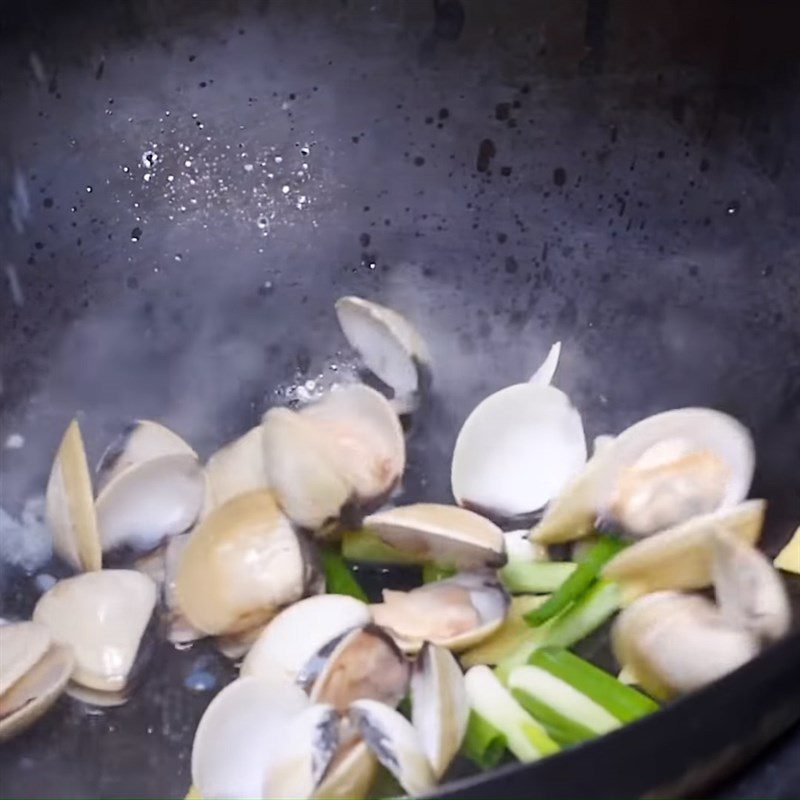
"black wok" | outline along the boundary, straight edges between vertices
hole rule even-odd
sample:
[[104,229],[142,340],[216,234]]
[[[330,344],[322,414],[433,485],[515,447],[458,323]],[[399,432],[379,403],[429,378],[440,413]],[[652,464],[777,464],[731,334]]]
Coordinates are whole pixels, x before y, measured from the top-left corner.
[[[190,3],[180,0],[0,4],[0,267],[1,445],[19,433],[25,446],[0,448],[0,501],[11,514],[43,489],[55,445],[68,420],[77,413],[93,456],[129,417],[159,418],[205,454],[254,423],[269,403],[290,401],[307,381],[329,382],[352,361],[336,326],[332,302],[343,293],[358,293],[403,309],[429,337],[436,362],[433,402],[412,433],[405,498],[448,500],[449,457],[459,424],[481,396],[526,376],[558,338],[565,344],[558,380],[582,412],[590,435],[616,431],[650,412],[685,405],[711,405],[740,417],[754,431],[760,459],[753,494],[771,501],[764,548],[773,555],[800,520],[800,105],[796,3],[576,0],[503,3],[413,0]],[[696,792],[742,764],[800,718],[800,634],[793,635],[729,678],[631,727],[532,766],[512,766],[443,786],[440,797],[612,797]],[[199,644],[186,652],[162,647],[143,686],[126,706],[99,714],[65,698],[40,724],[0,750],[0,796],[181,796],[188,788],[191,735],[206,704],[234,670],[211,649]],[[0,616],[28,616],[42,584],[2,554]],[[782,784],[757,784],[754,793],[793,795],[800,787],[787,771]],[[589,654],[605,649],[602,634],[583,644]],[[58,577],[64,570],[54,561],[38,571]],[[371,589],[392,578],[375,572]]]

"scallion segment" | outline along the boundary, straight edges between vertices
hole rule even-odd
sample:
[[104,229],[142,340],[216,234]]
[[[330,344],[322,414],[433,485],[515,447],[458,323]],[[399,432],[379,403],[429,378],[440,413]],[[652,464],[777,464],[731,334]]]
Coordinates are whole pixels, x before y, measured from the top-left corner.
[[499,571],[500,578],[508,591],[513,594],[538,594],[554,592],[574,573],[577,565],[571,562],[524,561],[517,560],[510,562]]
[[352,573],[349,566],[340,553],[331,548],[323,548],[322,553],[322,560],[325,577],[326,592],[333,594],[348,595],[368,603],[368,597]]
[[546,603],[526,616],[526,622],[533,627],[542,625],[555,617],[581,598],[597,578],[602,568],[610,559],[624,548],[625,544],[619,540],[608,536],[603,536],[588,552],[569,576],[553,593]]
[[503,757],[506,747],[506,740],[504,735],[483,717],[474,711],[470,711],[467,729],[462,748],[464,755],[484,770],[493,768],[499,764]]
[[658,709],[658,704],[646,695],[623,683],[613,676],[571,652],[562,648],[546,647],[534,651],[528,660],[529,664],[546,671],[553,676],[566,682],[612,714],[623,723],[631,722]]

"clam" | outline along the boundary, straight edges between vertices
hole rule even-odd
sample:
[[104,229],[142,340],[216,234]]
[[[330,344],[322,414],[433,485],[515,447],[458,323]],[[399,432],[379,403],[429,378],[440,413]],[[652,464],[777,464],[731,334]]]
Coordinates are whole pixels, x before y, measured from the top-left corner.
[[395,707],[407,692],[411,667],[390,636],[375,625],[368,624],[346,633],[328,644],[311,658],[297,676],[297,682],[308,687],[312,702],[332,704],[339,712],[345,712],[352,701],[366,698],[375,700]]
[[561,350],[561,342],[557,341],[551,347],[546,357],[542,363],[532,375],[528,382],[537,385],[549,385],[551,384],[559,362]]
[[74,665],[73,657],[69,648],[53,643],[46,627],[34,622],[8,623],[0,627],[0,743],[23,731],[44,715],[59,697],[68,681]]
[[191,642],[204,637],[206,634],[193,626],[185,616],[180,608],[177,595],[177,576],[180,563],[185,549],[192,534],[186,533],[170,537],[165,545],[163,562],[164,566],[163,594],[166,622],[166,634],[169,641],[177,644]]
[[176,594],[179,607],[193,627],[212,635],[241,633],[266,623],[283,607],[320,588],[319,569],[302,537],[283,514],[269,491],[262,490],[240,495],[216,509],[195,528],[185,548],[177,571]]
[[734,538],[751,545],[756,542],[761,532],[766,506],[764,500],[748,500],[735,507],[721,509],[711,513],[695,517],[675,527],[638,541],[617,554],[603,569],[604,576],[621,583],[625,594],[629,598],[661,589],[697,589],[712,585],[711,558],[715,531],[723,531]]
[[431,357],[424,339],[409,321],[397,312],[377,303],[353,296],[344,296],[335,303],[336,314],[343,332],[349,343],[359,354],[367,368],[394,391],[393,402],[398,413],[406,413],[414,410],[419,402],[420,396],[430,382]]
[[261,797],[292,800],[311,797],[315,792],[325,776],[339,748],[340,724],[339,714],[330,705],[316,704],[300,712],[288,722],[276,744],[269,760]]
[[684,408],[660,413],[636,423],[597,451],[582,473],[577,476],[552,503],[533,533],[534,539],[545,544],[576,539],[591,532],[596,520],[603,527],[633,536],[646,536],[687,521],[695,516],[734,506],[747,496],[754,467],[754,448],[749,431],[729,415],[709,408]]
[[655,415],[640,422],[623,432],[609,450],[610,458],[598,484],[599,501],[598,516],[610,526],[634,536],[645,536],[681,523],[693,517],[737,504],[745,498],[751,483],[754,466],[754,447],[749,431],[734,418],[712,409],[688,408]]
[[327,772],[313,793],[313,797],[322,800],[357,800],[366,796],[375,778],[377,770],[377,761],[372,752],[362,739],[353,739],[341,745]]
[[215,646],[225,657],[232,661],[238,661],[244,658],[249,652],[252,646],[264,629],[263,625],[258,625],[254,627],[240,632],[218,635],[215,639]]
[[587,455],[586,444],[581,417],[564,393],[550,386],[529,382],[508,387],[489,396],[472,411],[458,434],[452,461],[451,478],[453,494],[459,504],[499,518],[527,517],[543,508],[583,466]]
[[275,676],[293,682],[316,653],[349,630],[363,626],[370,621],[370,613],[366,604],[352,597],[342,595],[324,594],[303,599],[286,608],[267,624],[251,648],[241,667],[241,674],[263,677]]
[[660,591],[638,599],[620,614],[612,629],[612,644],[617,660],[636,675],[637,683],[653,696],[663,699],[693,691],[726,675],[756,656],[759,651],[758,638],[750,631],[728,622],[718,608],[705,597],[670,591]]
[[397,550],[424,561],[430,561],[461,569],[475,569],[481,567],[501,567],[506,561],[504,537],[500,528],[488,519],[468,510],[454,506],[429,503],[419,503],[380,511],[368,516],[363,523],[384,542]]
[[299,687],[285,681],[273,681],[252,677],[243,677],[226,686],[209,704],[196,730],[192,751],[191,768],[193,784],[203,798],[261,798],[272,756],[277,749],[291,720],[309,707],[308,698]]
[[131,570],[103,570],[84,574],[60,581],[40,598],[34,610],[33,619],[48,628],[54,642],[71,648],[75,659],[75,666],[71,676],[73,682],[103,692],[122,692],[129,688],[143,640],[156,603],[156,587],[151,579],[139,572]]
[[374,700],[364,699],[352,702],[347,713],[367,745],[374,753],[380,762],[392,773],[406,792],[412,796],[429,792],[435,785],[435,775],[429,763],[416,730],[408,720],[389,706]]
[[139,554],[150,552],[159,547],[168,537],[188,530],[194,523],[202,509],[205,487],[202,468],[194,454],[183,453],[163,456],[151,460],[136,462],[111,477],[100,492],[96,501],[97,525],[104,553],[118,554],[132,552]]
[[102,551],[97,527],[90,474],[82,437],[77,420],[73,420],[69,425],[62,439],[51,470],[46,491],[46,521],[52,536],[56,553],[77,570],[100,570],[102,565]]
[[115,477],[134,465],[166,456],[179,455],[197,456],[193,449],[179,436],[161,424],[148,420],[137,420],[126,425],[118,436],[106,449],[102,455],[95,471],[97,484],[99,491]]
[[425,642],[414,664],[411,681],[411,721],[418,734],[422,748],[426,755],[437,780],[441,778],[459,749],[466,733],[469,714],[469,706],[462,672],[455,658],[447,649]]
[[773,562],[778,569],[800,575],[800,525],[795,531],[792,537],[786,543]]
[[426,640],[456,652],[463,651],[488,637],[501,626],[509,608],[510,598],[494,574],[477,572],[459,574],[451,578],[424,585],[407,592],[385,589],[383,593],[383,602],[372,606],[373,621],[390,632],[405,652],[417,652]]
[[784,636],[790,627],[791,613],[787,592],[782,579],[767,558],[750,544],[717,530],[712,537],[712,549],[711,568],[717,603],[723,616],[728,622],[754,634],[764,641],[774,641]]
[[298,412],[283,408],[270,409],[264,416],[263,437],[267,479],[285,513],[298,525],[324,534],[337,527],[342,514],[355,516],[380,504],[398,483],[405,464],[405,446],[399,419],[383,396],[366,386],[352,385],[333,389],[320,400]]
[[260,425],[253,428],[237,439],[218,450],[207,460],[205,471],[207,480],[206,501],[206,513],[240,494],[255,490],[268,488],[266,467],[264,461],[264,452],[262,430]]

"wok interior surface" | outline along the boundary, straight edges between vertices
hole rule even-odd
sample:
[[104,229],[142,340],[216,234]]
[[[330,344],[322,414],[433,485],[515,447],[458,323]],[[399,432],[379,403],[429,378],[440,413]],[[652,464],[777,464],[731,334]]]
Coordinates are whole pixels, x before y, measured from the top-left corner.
[[[449,462],[455,436],[468,411],[490,391],[526,378],[556,339],[564,343],[558,382],[582,412],[589,436],[615,432],[655,410],[705,404],[733,413],[753,430],[759,453],[754,495],[771,501],[764,548],[773,555],[800,519],[800,200],[797,14],[792,3],[541,1],[497,4],[463,0],[351,2],[118,2],[5,4],[0,12],[0,178],[3,195],[0,304],[2,440],[19,433],[25,446],[0,450],[0,503],[16,517],[28,497],[42,494],[54,449],[68,420],[77,414],[93,459],[128,418],[157,418],[185,437],[203,456],[255,423],[268,405],[299,400],[356,368],[336,325],[333,303],[343,293],[371,297],[405,312],[427,336],[435,359],[434,398],[411,438],[403,499],[449,501]],[[125,707],[103,712],[64,698],[46,719],[0,752],[0,790],[4,796],[183,796],[189,783],[189,757],[195,724],[213,695],[235,670],[203,643],[179,652],[164,644],[143,684]],[[65,574],[54,561],[28,574],[20,548],[40,545],[1,537],[0,615],[28,616],[47,575]],[[783,669],[772,660],[772,694],[754,694],[750,711],[775,700]],[[492,793],[531,792],[532,779],[495,785]],[[393,577],[375,570],[364,578],[374,594]],[[797,632],[780,655],[787,664],[799,662]],[[672,710],[679,731],[692,699]],[[603,636],[586,642],[584,653],[602,653]],[[756,662],[741,686],[760,686]],[[705,700],[707,714],[722,714],[726,703]]]

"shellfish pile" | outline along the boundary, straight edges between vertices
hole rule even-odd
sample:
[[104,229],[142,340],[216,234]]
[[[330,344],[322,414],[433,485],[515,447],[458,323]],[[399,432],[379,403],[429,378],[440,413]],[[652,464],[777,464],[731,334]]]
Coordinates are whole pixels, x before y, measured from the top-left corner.
[[[56,553],[75,573],[43,593],[30,620],[0,625],[0,740],[15,735],[39,719],[63,692],[83,702],[107,706],[123,703],[144,677],[152,642],[160,635],[179,645],[208,637],[240,664],[240,676],[213,698],[196,731],[192,755],[193,790],[206,798],[368,797],[379,768],[388,771],[411,796],[432,791],[461,750],[471,717],[510,704],[520,714],[510,691],[543,680],[530,665],[512,673],[506,689],[488,668],[529,629],[522,621],[542,603],[526,595],[554,591],[579,570],[547,560],[549,547],[567,545],[576,559],[597,534],[610,533],[626,544],[602,565],[602,580],[613,586],[624,608],[613,624],[612,642],[619,663],[643,690],[659,700],[692,691],[742,665],[789,628],[789,605],[779,574],[757,549],[766,503],[747,499],[756,460],[748,429],[723,412],[700,407],[665,411],[595,443],[590,459],[581,415],[564,392],[552,385],[561,350],[558,342],[531,379],[490,394],[466,418],[455,444],[451,467],[453,503],[392,504],[406,467],[406,419],[420,413],[433,388],[433,360],[422,336],[402,314],[366,299],[344,296],[334,308],[344,335],[384,391],[357,382],[335,387],[303,407],[270,407],[259,424],[202,461],[187,441],[155,421],[137,420],[120,432],[91,471],[77,420],[69,424],[55,456],[46,491],[46,516]],[[379,603],[328,592],[320,549],[365,545],[375,558],[436,568],[438,579],[405,591],[385,588]],[[512,599],[512,565],[542,563],[541,586]],[[551,749],[511,737],[507,745],[519,757],[541,757]],[[616,719],[595,708],[591,721],[599,733],[614,727]],[[715,601],[695,592],[713,586]]]

